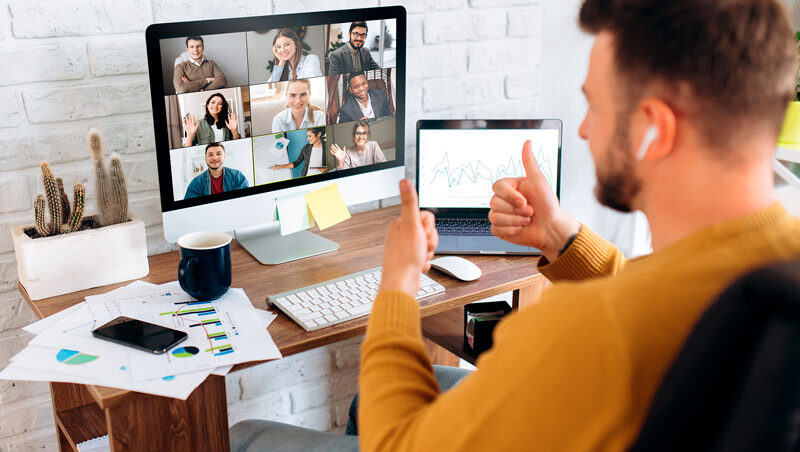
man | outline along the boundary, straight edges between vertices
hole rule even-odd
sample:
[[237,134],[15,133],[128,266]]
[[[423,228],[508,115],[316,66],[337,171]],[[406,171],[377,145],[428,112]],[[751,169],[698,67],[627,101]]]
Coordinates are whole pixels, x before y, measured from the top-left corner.
[[374,61],[368,49],[363,47],[366,39],[368,30],[366,22],[360,21],[351,23],[349,30],[349,42],[329,54],[329,66],[328,75],[340,74],[370,70],[378,70],[382,68]]
[[188,199],[247,188],[249,187],[248,182],[242,172],[232,168],[225,168],[223,165],[225,157],[225,153],[224,146],[220,143],[211,143],[206,146],[205,153],[205,159],[208,169],[194,178],[190,183],[187,189],[184,199]]
[[662,379],[700,315],[728,284],[745,272],[770,262],[800,256],[800,222],[774,200],[771,161],[784,110],[791,97],[796,58],[791,27],[778,0],[585,0],[580,13],[581,27],[596,35],[583,88],[589,107],[578,133],[587,140],[596,167],[598,200],[621,211],[642,210],[650,221],[653,254],[627,261],[616,248],[562,211],[532,155],[529,141],[522,152],[527,177],[497,181],[490,206],[494,234],[512,242],[537,247],[544,252],[538,268],[554,283],[538,303],[504,320],[494,332],[494,347],[480,358],[478,369],[441,395],[422,342],[418,303],[413,298],[419,283],[419,272],[427,269],[437,240],[431,215],[416,208],[416,195],[407,180],[401,183],[402,217],[392,223],[387,234],[381,288],[372,310],[361,356],[359,428],[361,451],[450,450],[627,450],[635,440]]
[[186,39],[187,52],[190,59],[176,65],[174,69],[173,83],[177,94],[211,90],[225,87],[227,82],[225,76],[216,63],[203,57],[204,47],[203,37],[198,36],[191,36]]
[[365,74],[360,72],[350,73],[348,77],[348,90],[352,96],[342,107],[339,112],[338,123],[342,123],[368,119],[391,115],[392,114],[388,97],[384,91],[380,90],[369,90],[368,81]]

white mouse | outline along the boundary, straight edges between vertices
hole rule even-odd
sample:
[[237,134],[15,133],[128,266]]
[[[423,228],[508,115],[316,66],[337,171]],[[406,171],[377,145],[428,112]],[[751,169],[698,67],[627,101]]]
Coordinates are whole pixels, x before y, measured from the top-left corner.
[[481,275],[481,271],[478,266],[466,259],[456,256],[446,256],[430,260],[431,267],[436,269],[448,275],[463,281],[473,281],[478,279]]

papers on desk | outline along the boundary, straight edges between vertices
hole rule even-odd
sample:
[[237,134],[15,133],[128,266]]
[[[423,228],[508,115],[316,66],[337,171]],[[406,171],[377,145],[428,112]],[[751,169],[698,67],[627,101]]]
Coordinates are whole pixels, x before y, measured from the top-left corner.
[[[209,374],[226,375],[236,363],[280,358],[280,353],[266,328],[277,315],[255,309],[242,289],[232,289],[221,299],[210,302],[199,302],[182,291],[177,282],[157,286],[142,282],[135,282],[103,295],[87,297],[87,301],[24,328],[36,335],[27,348],[12,358],[11,364],[0,373],[0,379],[67,382],[100,385],[164,396],[185,399]],[[187,332],[188,339],[161,356],[93,338],[92,330],[121,315]]]

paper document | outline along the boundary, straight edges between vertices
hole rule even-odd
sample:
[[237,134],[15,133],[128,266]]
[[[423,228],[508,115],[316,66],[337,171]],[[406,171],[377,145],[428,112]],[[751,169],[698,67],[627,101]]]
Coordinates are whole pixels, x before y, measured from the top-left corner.
[[[199,302],[181,290],[177,281],[159,286],[142,282],[136,282],[105,294],[88,297],[86,301],[25,328],[37,334],[25,349],[12,358],[10,364],[0,374],[0,379],[78,383],[106,386],[185,400],[210,374],[226,375],[236,363],[273,359],[282,356],[266,329],[277,315],[253,307],[243,290],[233,288],[222,298],[213,302]],[[92,337],[94,329],[121,315],[185,331],[189,338],[163,355],[156,355]]]
[[338,189],[338,184],[332,184],[326,187],[305,195],[308,206],[320,230],[323,230],[338,223],[350,218],[351,216]]
[[282,236],[288,235],[303,230],[310,228],[314,225],[314,219],[307,205],[304,194],[297,194],[293,195],[285,196],[276,199],[277,217],[280,223],[280,232]]
[[122,315],[186,332],[189,338],[165,354],[155,356],[149,353],[132,350],[130,356],[134,377],[138,380],[145,380],[204,369],[210,369],[244,362],[276,359],[281,356],[277,347],[265,328],[263,322],[242,289],[232,289],[220,299],[212,301],[197,301],[183,292],[177,281],[155,287],[126,298],[115,296],[99,296],[87,297],[87,303],[97,317]]

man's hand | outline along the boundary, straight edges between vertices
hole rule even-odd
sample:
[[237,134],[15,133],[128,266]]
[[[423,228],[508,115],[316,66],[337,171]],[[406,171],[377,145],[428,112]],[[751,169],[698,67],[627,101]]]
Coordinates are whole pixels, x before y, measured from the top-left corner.
[[542,173],[532,153],[530,141],[525,141],[522,152],[522,160],[526,173],[526,177],[500,179],[493,185],[494,195],[491,200],[489,218],[492,224],[492,231],[495,236],[512,243],[539,248],[549,261],[555,260],[571,236],[579,231],[580,224],[562,210],[545,177]]
[[418,207],[417,194],[409,181],[404,179],[400,182],[401,200],[401,217],[392,221],[388,229],[384,254],[381,285],[379,290],[399,290],[405,292],[413,297],[419,289],[419,273],[430,269],[430,261],[433,257],[438,241],[438,235],[435,228],[435,220],[433,214],[427,211],[421,212]]
[[185,76],[181,76],[181,81],[184,83],[188,83],[190,80]]

